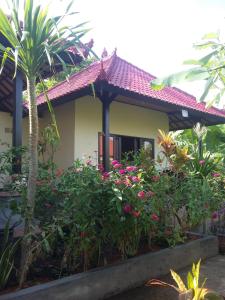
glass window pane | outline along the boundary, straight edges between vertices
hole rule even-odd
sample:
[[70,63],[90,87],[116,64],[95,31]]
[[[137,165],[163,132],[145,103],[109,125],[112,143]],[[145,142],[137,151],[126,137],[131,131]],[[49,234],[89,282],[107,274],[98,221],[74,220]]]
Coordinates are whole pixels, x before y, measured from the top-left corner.
[[[103,159],[103,134],[99,134],[99,141],[98,143],[99,147],[98,151],[99,153],[99,163],[101,163]],[[110,136],[109,145],[109,150],[110,160],[113,160],[114,158],[114,137]]]

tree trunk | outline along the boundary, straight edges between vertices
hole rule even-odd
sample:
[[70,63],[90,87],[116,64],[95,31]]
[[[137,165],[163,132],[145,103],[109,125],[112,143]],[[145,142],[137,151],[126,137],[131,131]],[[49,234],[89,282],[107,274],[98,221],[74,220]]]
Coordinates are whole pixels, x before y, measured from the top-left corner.
[[25,200],[25,222],[24,235],[22,243],[21,260],[21,265],[20,274],[19,285],[21,288],[26,279],[32,258],[31,245],[32,247],[33,225],[33,215],[35,206],[36,186],[36,181],[38,169],[38,118],[36,101],[35,88],[35,77],[27,77],[27,90],[28,94],[29,114],[29,145],[28,150],[29,168],[28,179],[27,192],[27,196]]

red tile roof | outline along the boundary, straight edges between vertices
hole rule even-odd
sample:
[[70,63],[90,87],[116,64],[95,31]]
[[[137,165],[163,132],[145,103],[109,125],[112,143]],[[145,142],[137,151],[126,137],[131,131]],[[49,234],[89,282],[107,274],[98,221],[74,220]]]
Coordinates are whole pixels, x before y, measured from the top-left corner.
[[[112,55],[92,64],[85,69],[71,76],[69,82],[63,81],[48,91],[48,96],[51,101],[53,101],[59,98],[80,90],[88,86],[101,80],[106,80],[110,85],[150,98],[157,102],[159,98],[162,101],[185,108],[194,110],[216,116],[225,118],[225,111],[213,107],[209,108],[206,108],[204,103],[197,103],[196,98],[193,96],[177,88],[167,87],[160,91],[155,91],[150,88],[150,82],[156,78],[152,75],[135,66],[123,59],[117,56],[115,52]],[[36,98],[39,105],[45,103],[45,96],[42,94]]]

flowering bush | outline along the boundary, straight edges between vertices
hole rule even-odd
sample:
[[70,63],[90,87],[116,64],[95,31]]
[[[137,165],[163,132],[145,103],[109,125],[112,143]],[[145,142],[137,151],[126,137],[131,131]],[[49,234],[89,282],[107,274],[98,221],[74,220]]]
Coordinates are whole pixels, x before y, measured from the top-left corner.
[[[145,171],[137,166],[120,164],[120,168],[115,168],[118,164],[113,162],[113,168],[110,174],[109,180],[113,182],[113,190],[114,196],[112,200],[117,210],[117,219],[114,225],[115,230],[113,230],[112,235],[114,241],[123,256],[134,255],[137,251],[139,247],[141,238],[145,238],[149,239],[150,235],[150,232],[157,230],[158,220],[159,222],[158,212],[155,205],[154,194],[150,189],[144,178]],[[157,216],[152,219],[152,215]]]
[[41,172],[41,179],[37,182],[38,194],[38,204],[36,210],[36,216],[41,222],[42,228],[57,228],[57,233],[60,227],[60,235],[56,233],[50,243],[51,251],[55,253],[60,251],[64,268],[72,271],[82,265],[85,270],[90,265],[97,265],[107,261],[114,252],[124,258],[135,255],[144,241],[150,248],[153,241],[162,244],[176,245],[184,240],[184,231],[200,223],[214,212],[223,199],[223,193],[221,187],[222,178],[219,173],[212,173],[209,178],[204,180],[195,173],[162,171],[158,173],[154,168],[146,170],[144,166],[130,165],[124,162],[113,161],[111,171],[106,172],[93,166],[90,161],[85,164],[77,160],[73,166],[66,170],[55,170],[54,176],[50,176],[46,170]]
[[[163,133],[160,140],[165,157],[169,158],[166,170],[159,169],[144,149],[134,156],[133,162],[112,160],[110,172],[104,172],[102,166],[95,167],[89,159],[85,162],[77,161],[67,170],[58,169],[52,158],[40,164],[38,179],[36,183],[37,189],[35,216],[39,225],[39,233],[34,236],[34,249],[38,249],[36,258],[45,257],[50,261],[54,258],[58,259],[58,273],[67,274],[82,269],[86,270],[91,266],[103,265],[111,261],[113,257],[122,258],[133,256],[141,249],[151,249],[155,243],[165,246],[173,246],[184,241],[185,237],[185,231],[203,222],[206,218],[216,214],[214,213],[223,202],[224,194],[224,173],[210,156],[205,155],[200,160],[189,155],[185,147],[179,148],[170,136]],[[26,183],[19,185],[21,192],[26,196]],[[26,180],[26,172],[22,178]]]
[[73,166],[65,170],[55,169],[54,173],[51,168],[50,170],[42,168],[39,173],[39,177],[37,181],[37,203],[35,211],[35,216],[40,222],[40,227],[44,237],[43,249],[47,251],[47,255],[62,257],[61,268],[72,271],[82,266],[85,270],[90,265],[97,265],[106,261],[113,253],[117,253],[123,257],[132,256],[136,254],[143,239],[147,243],[157,232],[160,219],[155,193],[150,188],[144,178],[144,170],[136,166],[124,165],[118,162],[112,164],[112,172],[106,173],[99,170],[89,162],[84,164],[77,160]]

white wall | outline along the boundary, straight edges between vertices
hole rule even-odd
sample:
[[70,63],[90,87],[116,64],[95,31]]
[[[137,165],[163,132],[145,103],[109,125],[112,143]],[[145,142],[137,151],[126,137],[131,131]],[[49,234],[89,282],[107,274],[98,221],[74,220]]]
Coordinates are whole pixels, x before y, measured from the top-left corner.
[[[157,156],[159,149],[157,143],[158,129],[161,129],[165,131],[169,131],[169,123],[168,116],[164,113],[144,108],[118,102],[114,102],[111,104],[110,117],[110,133],[131,136],[147,138],[151,138],[155,140],[155,155]],[[75,158],[81,158],[85,155],[86,157],[91,156],[94,161],[97,162],[98,152],[98,132],[102,132],[102,106],[100,101],[91,97],[84,97],[75,101]]]

